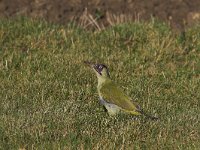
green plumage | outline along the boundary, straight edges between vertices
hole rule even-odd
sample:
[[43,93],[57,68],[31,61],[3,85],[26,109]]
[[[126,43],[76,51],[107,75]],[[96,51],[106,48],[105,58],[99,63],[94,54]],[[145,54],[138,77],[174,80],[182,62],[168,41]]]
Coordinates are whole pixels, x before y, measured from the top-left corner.
[[142,114],[149,118],[153,119],[157,119],[157,117],[151,116],[145,113],[144,112],[136,103],[132,101],[132,99],[123,92],[110,78],[109,72],[107,67],[105,65],[101,64],[96,64],[88,62],[84,62],[87,64],[91,66],[95,72],[97,76],[98,80],[98,85],[97,87],[100,99],[100,103],[105,107],[110,115],[114,115],[122,111],[135,115],[142,115]]
[[133,102],[130,97],[127,96],[112,80],[108,79],[107,80],[97,87],[98,88],[99,96],[103,99],[108,103],[117,105],[121,109],[124,111],[131,113],[131,114],[140,115],[139,111],[139,107],[135,104]]

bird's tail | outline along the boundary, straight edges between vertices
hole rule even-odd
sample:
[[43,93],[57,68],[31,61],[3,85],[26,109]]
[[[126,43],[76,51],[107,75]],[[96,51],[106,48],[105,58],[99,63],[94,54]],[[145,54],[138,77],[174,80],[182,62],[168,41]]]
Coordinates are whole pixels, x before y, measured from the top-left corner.
[[148,118],[152,120],[158,120],[159,118],[150,114],[146,113],[138,104],[134,103],[135,107],[135,110],[134,111],[130,111],[128,112],[134,115],[143,115],[147,118]]
[[142,110],[137,111],[146,117],[152,120],[158,120],[159,118],[155,116],[153,116],[147,113]]

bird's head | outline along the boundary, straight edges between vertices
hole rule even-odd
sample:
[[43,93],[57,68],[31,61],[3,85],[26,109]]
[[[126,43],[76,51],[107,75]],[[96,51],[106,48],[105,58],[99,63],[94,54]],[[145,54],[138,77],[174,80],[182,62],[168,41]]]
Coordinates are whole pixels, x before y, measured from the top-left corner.
[[109,72],[107,66],[103,64],[98,64],[86,61],[83,62],[88,65],[92,68],[93,68],[93,69],[97,75],[98,78],[102,78],[102,77],[106,78],[110,78]]

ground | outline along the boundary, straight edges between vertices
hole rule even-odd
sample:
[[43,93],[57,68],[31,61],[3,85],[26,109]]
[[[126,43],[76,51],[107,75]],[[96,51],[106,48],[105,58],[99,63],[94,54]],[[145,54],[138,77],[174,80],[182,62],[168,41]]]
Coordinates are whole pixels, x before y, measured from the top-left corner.
[[172,27],[176,29],[183,30],[186,25],[190,25],[200,20],[200,1],[194,0],[146,0],[142,1],[138,0],[84,0],[0,0],[0,17],[12,17],[18,15],[25,15],[33,17],[40,17],[52,22],[60,23],[64,24],[69,22],[73,20],[78,20],[80,24],[84,24],[85,27],[89,27],[97,20],[98,25],[96,24],[97,28],[100,28],[104,26],[110,25],[121,22],[133,20],[149,20],[152,16],[161,20],[169,23]]
[[[185,150],[196,150],[200,148],[200,129],[199,119],[200,109],[200,35],[200,26],[193,27],[185,31],[185,36],[173,33],[169,27],[162,23],[153,20],[146,23],[138,22],[130,24],[122,24],[113,26],[98,32],[91,32],[75,26],[70,26],[56,25],[38,20],[23,18],[17,19],[2,19],[0,22],[0,53],[0,149],[64,149],[68,150],[83,149],[99,149],[103,150],[116,149],[132,149],[137,150],[144,149],[153,150],[157,149],[166,150],[176,149]],[[143,116],[138,117],[127,114],[120,114],[111,118],[99,103],[98,93],[96,88],[97,84],[97,80],[94,72],[82,63],[86,60],[106,64],[110,71],[111,79],[120,86],[119,87],[148,113],[160,117],[157,121],[148,119]]]
[[[175,149],[194,150],[200,148],[200,126],[199,122],[200,104],[200,25],[194,26],[178,34],[167,25],[153,18],[158,18],[167,22],[175,29],[183,30],[186,25],[191,25],[200,19],[200,1],[190,0],[146,1],[94,0],[90,2],[74,0],[59,1],[45,0],[0,0],[0,149],[103,149],[146,149],[150,150],[159,149]],[[134,116],[127,114],[121,114],[111,117],[98,102],[97,80],[93,71],[82,63],[86,60],[106,64],[109,68],[111,79],[117,83],[119,87],[148,113],[160,117],[157,121],[148,119],[143,116]],[[62,26],[56,23],[65,24],[74,21],[86,29],[94,28],[102,31],[92,32],[72,24]],[[23,15],[43,18],[49,22],[38,19],[31,19],[24,17],[14,17]],[[123,22],[137,20],[133,23],[125,23]],[[108,28],[101,29],[109,25],[115,25]],[[1,19],[13,17],[16,19]],[[143,19],[148,21],[144,23]]]

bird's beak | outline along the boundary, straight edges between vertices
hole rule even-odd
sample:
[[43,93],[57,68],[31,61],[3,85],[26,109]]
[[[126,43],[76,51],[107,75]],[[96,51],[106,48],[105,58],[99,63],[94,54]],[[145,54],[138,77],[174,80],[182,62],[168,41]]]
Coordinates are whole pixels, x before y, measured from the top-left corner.
[[85,64],[93,68],[94,68],[94,66],[95,64],[91,62],[87,61],[84,61]]
[[96,64],[92,62],[86,61],[83,62],[90,67],[96,72],[98,72],[97,67],[96,69]]

